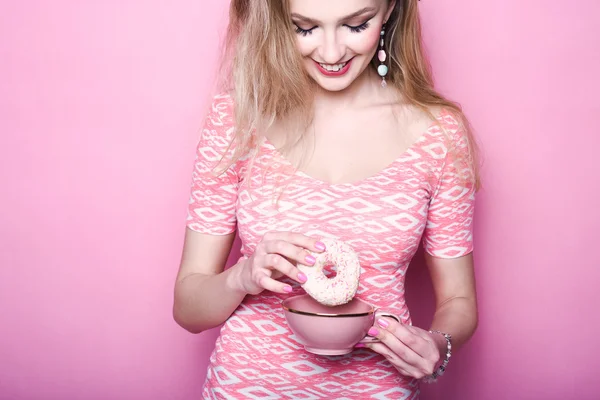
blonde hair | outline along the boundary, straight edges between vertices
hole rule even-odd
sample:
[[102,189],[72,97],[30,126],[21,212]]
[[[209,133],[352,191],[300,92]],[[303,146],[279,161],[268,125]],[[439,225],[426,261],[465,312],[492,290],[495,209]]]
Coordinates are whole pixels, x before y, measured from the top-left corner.
[[[228,161],[233,162],[258,145],[256,132],[267,129],[275,122],[288,119],[307,124],[311,121],[315,84],[305,71],[296,43],[296,34],[291,20],[289,0],[231,0],[230,17],[224,56],[223,89],[231,93],[234,105],[234,131],[235,153]],[[441,107],[449,111],[456,117],[466,134],[469,149],[467,159],[456,160],[468,166],[468,178],[478,189],[479,185],[478,151],[471,127],[460,106],[435,91],[431,69],[423,49],[417,0],[397,0],[386,26],[385,48],[388,54],[390,66],[387,81],[401,92],[405,101],[421,109],[435,120],[431,109]],[[377,68],[378,62],[375,58],[372,67]],[[301,135],[303,130],[298,128],[297,135]]]

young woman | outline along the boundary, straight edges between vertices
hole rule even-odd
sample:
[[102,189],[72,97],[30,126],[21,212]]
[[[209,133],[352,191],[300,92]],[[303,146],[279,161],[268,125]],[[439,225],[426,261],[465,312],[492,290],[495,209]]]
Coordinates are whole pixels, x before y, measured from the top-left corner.
[[[228,47],[227,90],[215,97],[198,146],[183,256],[175,287],[174,318],[189,332],[200,332],[224,324],[210,360],[202,397],[214,399],[418,399],[420,379],[436,377],[443,371],[451,354],[471,337],[478,323],[472,253],[472,228],[474,196],[478,183],[474,143],[467,122],[459,107],[436,92],[422,49],[417,0],[232,0]],[[323,252],[322,237],[336,238],[350,244],[358,254],[363,270],[358,297],[401,316],[401,323],[382,317],[368,333],[382,340],[345,356],[325,357],[306,352],[287,328],[280,302],[290,295],[304,293],[300,285],[307,280],[295,264],[312,265],[316,260],[308,252]],[[432,327],[413,327],[404,296],[404,273],[422,241],[436,296],[436,308]],[[237,230],[242,242],[242,258],[226,271],[224,267]]]

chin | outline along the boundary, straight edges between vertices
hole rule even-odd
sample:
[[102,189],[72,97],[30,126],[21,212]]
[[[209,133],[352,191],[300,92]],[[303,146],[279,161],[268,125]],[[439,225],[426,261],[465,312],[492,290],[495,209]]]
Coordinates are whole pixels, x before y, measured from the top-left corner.
[[327,79],[326,80],[320,79],[316,79],[313,77],[316,83],[323,89],[327,91],[334,92],[338,92],[344,90],[350,86],[354,80],[346,80],[348,79],[335,81],[332,82]]

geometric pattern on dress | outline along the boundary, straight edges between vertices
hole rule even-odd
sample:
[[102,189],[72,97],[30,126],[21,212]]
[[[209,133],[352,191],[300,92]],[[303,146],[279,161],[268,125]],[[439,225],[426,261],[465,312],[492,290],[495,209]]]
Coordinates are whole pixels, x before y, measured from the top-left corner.
[[[242,242],[242,255],[248,257],[265,233],[272,230],[301,232],[307,235],[340,239],[351,245],[358,254],[362,272],[357,296],[401,317],[404,323],[411,323],[410,313],[404,298],[405,275],[409,264],[421,243],[429,254],[439,257],[459,257],[472,251],[472,229],[475,189],[458,178],[456,163],[449,162],[446,136],[441,125],[460,151],[467,151],[466,138],[457,121],[449,112],[443,110],[438,118],[409,149],[379,173],[354,183],[328,184],[298,171],[268,142],[262,142],[252,162],[250,157],[242,158],[217,177],[211,173],[228,150],[232,132],[233,105],[230,95],[215,96],[198,144],[186,226],[195,231],[216,235],[229,234],[237,230]],[[247,296],[223,326],[210,359],[202,396],[207,399],[417,399],[419,394],[418,381],[400,375],[385,358],[366,349],[358,349],[345,356],[319,356],[306,352],[287,326],[280,303],[287,297],[304,292],[295,281],[286,280],[294,289],[290,296],[267,291],[255,296]]]

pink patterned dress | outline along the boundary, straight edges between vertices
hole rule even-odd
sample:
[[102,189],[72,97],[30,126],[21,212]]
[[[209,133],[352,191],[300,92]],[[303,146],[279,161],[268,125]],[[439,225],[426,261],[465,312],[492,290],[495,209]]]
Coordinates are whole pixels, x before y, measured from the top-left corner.
[[[406,324],[412,320],[404,298],[405,273],[421,241],[427,252],[438,257],[452,258],[465,255],[472,251],[472,225],[474,206],[474,188],[463,183],[456,173],[456,163],[450,161],[442,126],[460,149],[466,151],[466,138],[457,121],[448,111],[442,111],[437,124],[432,124],[409,149],[379,173],[354,183],[330,184],[295,170],[269,142],[263,143],[255,156],[242,158],[217,177],[210,173],[227,150],[231,136],[233,105],[229,95],[216,96],[205,124],[197,150],[187,225],[191,230],[216,235],[225,235],[237,231],[241,239],[243,256],[249,256],[265,233],[272,230],[300,232],[309,236],[337,238],[350,244],[358,254],[362,268],[358,297],[400,316]],[[211,357],[202,396],[206,399],[381,399],[415,399],[419,397],[418,381],[403,376],[383,357],[367,349],[358,349],[345,356],[319,356],[306,352],[287,326],[280,302],[287,297],[304,292],[297,283],[287,280],[295,288],[292,294],[286,295],[265,291],[259,295],[248,296],[224,324]]]

